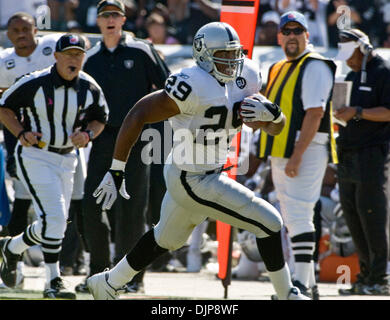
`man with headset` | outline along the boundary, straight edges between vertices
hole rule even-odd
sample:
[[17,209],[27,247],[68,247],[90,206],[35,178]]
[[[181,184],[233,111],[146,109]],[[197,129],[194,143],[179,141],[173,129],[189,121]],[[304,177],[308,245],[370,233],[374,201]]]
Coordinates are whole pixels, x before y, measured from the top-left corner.
[[352,88],[350,100],[350,105],[337,110],[335,114],[336,118],[348,122],[345,127],[340,126],[337,142],[339,163],[338,168],[338,175],[341,206],[358,253],[360,269],[357,280],[350,289],[338,290],[341,295],[357,294],[362,295],[390,295],[390,289],[387,278],[387,263],[389,255],[388,193],[387,195],[390,130],[390,64],[374,52],[367,35],[357,29],[340,31],[339,52],[336,59],[345,61],[352,70],[346,76],[346,81],[352,81]]

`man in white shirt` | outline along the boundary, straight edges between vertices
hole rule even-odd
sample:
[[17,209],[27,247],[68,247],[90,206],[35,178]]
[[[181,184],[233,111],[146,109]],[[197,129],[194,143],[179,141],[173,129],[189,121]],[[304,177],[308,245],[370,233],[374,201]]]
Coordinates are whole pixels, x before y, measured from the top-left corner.
[[47,0],[20,0],[16,1],[4,0],[0,0],[0,27],[6,27],[9,18],[16,12],[23,12],[27,13],[36,18],[39,13],[37,10],[40,6],[47,5]]
[[308,287],[312,288],[313,299],[319,298],[315,282],[313,256],[315,248],[315,228],[313,223],[314,207],[320,196],[322,181],[329,158],[336,162],[335,143],[332,132],[330,99],[335,69],[335,64],[331,61],[314,52],[308,40],[309,36],[307,20],[300,12],[291,11],[282,15],[279,26],[278,41],[284,51],[286,58],[276,63],[270,68],[266,94],[267,98],[280,106],[287,119],[287,123],[283,133],[274,138],[262,132],[260,142],[260,157],[271,157],[272,176],[284,221],[287,227],[295,260],[295,284],[306,294]]

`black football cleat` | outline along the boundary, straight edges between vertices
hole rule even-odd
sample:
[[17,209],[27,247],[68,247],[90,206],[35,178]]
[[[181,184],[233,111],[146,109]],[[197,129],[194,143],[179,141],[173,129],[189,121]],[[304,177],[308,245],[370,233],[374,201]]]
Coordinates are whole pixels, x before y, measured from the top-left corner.
[[60,277],[55,277],[57,278],[52,279],[50,283],[50,287],[44,290],[43,295],[44,298],[57,299],[64,299],[75,300],[76,298],[76,294],[72,292],[66,291],[64,286],[63,281]]
[[21,255],[11,253],[7,246],[12,238],[10,237],[5,237],[0,240],[0,247],[3,259],[0,268],[0,275],[3,282],[7,287],[12,288],[16,287],[17,273],[17,264]]

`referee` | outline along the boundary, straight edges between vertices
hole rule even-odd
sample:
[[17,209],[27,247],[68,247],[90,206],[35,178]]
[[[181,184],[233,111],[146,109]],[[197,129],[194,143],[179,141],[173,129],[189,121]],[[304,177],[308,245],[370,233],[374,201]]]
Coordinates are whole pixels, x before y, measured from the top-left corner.
[[[168,75],[168,69],[156,51],[150,43],[133,37],[123,32],[122,28],[126,20],[124,3],[117,0],[103,0],[98,3],[97,8],[98,12],[97,23],[102,34],[102,41],[88,51],[84,70],[94,78],[101,87],[105,95],[110,112],[110,117],[102,134],[93,142],[88,164],[87,177],[85,182],[83,211],[86,241],[90,252],[90,275],[101,272],[111,266],[109,245],[111,241],[115,243],[115,251],[114,264],[122,259],[144,233],[148,206],[150,166],[144,164],[141,160],[141,152],[146,143],[141,141],[135,145],[127,164],[125,175],[128,191],[132,196],[130,200],[121,199],[117,201],[109,213],[102,212],[100,205],[96,205],[96,200],[92,195],[110,167],[116,138],[123,120],[128,112],[139,99],[150,92],[155,88],[162,88]],[[142,291],[142,272],[134,281],[126,287],[129,292]],[[77,291],[84,292],[86,288],[84,283],[76,287]]]
[[[24,12],[16,12],[7,20],[7,36],[13,46],[2,50],[0,54],[0,91],[3,92],[7,89],[18,79],[24,75],[50,66],[55,63],[54,53],[56,43],[61,35],[56,33],[51,34],[40,37],[36,35],[38,30],[33,16]],[[5,147],[7,152],[6,165],[6,169],[9,175],[12,179],[12,185],[14,192],[14,199],[10,221],[7,226],[8,235],[14,236],[24,231],[28,224],[28,213],[31,203],[31,197],[28,191],[17,177],[16,172],[16,164],[14,154],[17,138],[5,128],[3,130]],[[23,256],[18,263],[17,268],[17,286],[22,288],[24,279],[23,272]]]
[[[73,176],[77,163],[76,147],[85,147],[94,136],[98,136],[103,129],[108,115],[108,110],[102,90],[90,76],[80,70],[85,56],[85,44],[83,39],[76,35],[68,34],[63,36],[57,41],[55,54],[56,64],[48,68],[26,75],[5,91],[0,102],[0,119],[11,133],[17,137],[16,155],[17,175],[31,194],[37,220],[28,226],[24,232],[13,237],[6,237],[0,240],[0,246],[3,257],[0,271],[1,277],[6,286],[14,288],[16,281],[16,264],[21,254],[32,245],[41,244],[46,270],[46,283],[43,295],[46,298],[60,298],[75,299],[75,293],[65,291],[59,268],[59,256],[64,235],[73,186]],[[16,117],[19,112],[23,112],[23,126]]]

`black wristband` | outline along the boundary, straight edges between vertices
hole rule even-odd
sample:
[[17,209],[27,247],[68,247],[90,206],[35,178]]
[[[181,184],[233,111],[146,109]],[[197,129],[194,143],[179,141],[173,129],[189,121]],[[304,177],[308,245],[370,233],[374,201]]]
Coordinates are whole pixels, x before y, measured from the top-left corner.
[[114,170],[110,169],[109,172],[110,172],[112,176],[116,187],[119,192],[119,190],[122,184],[124,177],[124,172],[120,170]]
[[22,129],[24,130],[20,131],[16,138],[17,138],[18,141],[22,135],[25,135],[23,134],[27,132],[27,130],[26,129]]
[[86,132],[88,134],[89,140],[90,141],[92,141],[94,137],[94,132],[91,130],[87,129],[83,131]]
[[362,118],[362,111],[363,111],[362,107],[358,106],[354,108],[356,108],[356,113],[353,118],[356,121],[360,121]]

